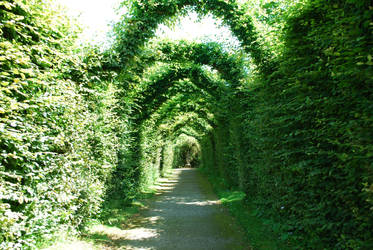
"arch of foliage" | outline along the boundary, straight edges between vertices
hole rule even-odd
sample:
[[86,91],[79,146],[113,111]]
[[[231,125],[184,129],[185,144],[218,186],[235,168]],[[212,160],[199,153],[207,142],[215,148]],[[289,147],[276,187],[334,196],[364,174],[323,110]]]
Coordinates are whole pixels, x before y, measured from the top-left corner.
[[261,46],[258,41],[258,35],[253,24],[252,19],[247,13],[245,9],[241,8],[236,1],[232,0],[227,1],[223,0],[183,0],[161,1],[143,1],[139,0],[131,1],[124,2],[128,7],[129,11],[117,25],[115,29],[117,37],[116,44],[116,49],[121,62],[120,66],[124,68],[133,57],[141,53],[142,48],[149,38],[152,38],[158,25],[165,22],[174,17],[187,13],[187,7],[193,8],[198,13],[202,15],[211,13],[218,18],[222,18],[224,23],[229,26],[234,35],[239,39],[244,50],[249,53],[258,67],[266,67],[270,64],[268,60],[269,54]]
[[[170,62],[176,60],[185,63],[189,63],[189,66],[173,64],[163,66],[159,73],[152,75],[141,81],[138,85],[134,86],[135,90],[129,92],[130,99],[135,100],[134,105],[138,111],[138,114],[144,119],[163,102],[168,99],[164,92],[172,85],[174,81],[183,78],[188,77],[200,87],[206,90],[214,96],[225,96],[227,100],[232,93],[231,89],[239,86],[244,76],[242,60],[238,57],[222,52],[222,47],[218,44],[214,43],[200,44],[181,41],[177,43],[161,42],[156,44],[156,48],[152,48],[151,52],[145,52],[147,58],[146,62],[142,66],[154,64],[155,61]],[[212,82],[199,66],[195,64],[202,64],[210,66],[217,70],[220,74],[221,78],[225,79],[225,83]]]
[[218,71],[223,79],[229,80],[229,85],[233,88],[241,86],[242,82],[246,75],[244,71],[244,63],[241,57],[232,53],[224,52],[222,45],[214,42],[202,43],[191,42],[182,40],[180,41],[172,41],[162,40],[160,41],[156,41],[149,44],[147,46],[135,60],[137,62],[132,67],[131,71],[140,77],[140,80],[145,69],[157,62],[172,63],[178,62],[179,63],[188,63],[193,62],[194,64],[207,65]]
[[[73,46],[75,33],[72,24],[55,12],[44,1],[0,0],[0,229],[0,249],[34,248],[38,240],[54,231],[73,229],[84,224],[87,218],[98,214],[106,189],[119,185],[123,197],[133,198],[138,190],[136,180],[143,174],[137,171],[139,161],[133,161],[141,150],[148,150],[144,142],[154,143],[160,138],[164,145],[157,154],[171,154],[177,139],[184,134],[196,138],[201,145],[202,165],[212,175],[219,175],[230,188],[237,188],[246,193],[248,200],[269,223],[287,245],[298,249],[372,249],[372,212],[373,199],[372,153],[373,147],[372,71],[371,21],[373,17],[370,0],[341,0],[335,1],[313,0],[301,1],[287,14],[273,2],[264,7],[265,15],[256,19],[268,23],[280,22],[284,27],[279,36],[282,46],[269,47],[270,51],[263,49],[249,11],[230,0],[189,0],[151,1],[129,0],[123,3],[129,7],[129,12],[116,27],[117,37],[112,58],[119,58],[116,63],[121,70],[113,85],[110,81],[112,73],[101,67],[108,58],[99,56],[96,50],[79,51]],[[126,95],[129,87],[142,81],[142,67],[136,68],[140,57],[145,58],[149,49],[145,45],[159,24],[186,13],[190,8],[203,15],[209,13],[223,19],[240,41],[245,51],[250,54],[258,69],[232,97],[233,102],[221,101],[218,113],[208,104],[205,112],[200,113],[185,104],[186,110],[175,108],[173,115],[166,115],[166,107],[178,99],[170,89],[171,96],[156,109],[149,111],[143,125],[157,123],[163,134],[152,129],[142,129],[143,135],[150,134],[145,140],[136,129],[132,104],[136,102]],[[184,53],[189,45],[166,45],[166,48]],[[122,173],[121,179],[110,177],[117,170]],[[161,58],[154,61],[178,61],[174,58]],[[196,57],[185,60],[195,63],[201,60]],[[272,11],[286,14],[276,17]],[[153,155],[148,159],[162,159]],[[273,55],[279,55],[273,63]],[[168,55],[164,49],[163,57]],[[216,104],[212,97],[211,104]]]
[[[196,128],[199,132],[200,136],[196,136],[199,138],[207,131],[216,126],[216,122],[214,112],[217,112],[215,105],[216,99],[212,96],[208,96],[202,91],[192,93],[188,92],[178,91],[177,93],[171,94],[169,99],[160,106],[158,110],[154,111],[147,121],[142,125],[144,129],[150,130],[164,135],[173,140],[178,136],[176,132],[186,124],[185,122],[181,123],[175,122],[178,118],[184,116],[183,114],[188,114],[189,118],[191,115],[197,117],[197,120],[203,121],[205,122],[199,124]],[[150,123],[153,126],[149,126]]]
[[199,141],[194,137],[186,134],[185,133],[181,133],[178,137],[176,141],[174,142],[173,167],[175,168],[188,166],[189,167],[198,167],[199,165],[200,160],[201,156],[201,150]]
[[[260,71],[249,88],[243,90],[236,108],[242,112],[243,121],[229,122],[214,131],[212,136],[216,150],[224,153],[214,156],[239,154],[232,158],[215,160],[219,169],[225,169],[233,163],[239,163],[240,168],[226,170],[232,186],[238,178],[241,189],[253,197],[264,214],[274,220],[285,241],[291,237],[293,244],[306,248],[310,247],[327,248],[339,247],[350,248],[368,247],[373,243],[368,233],[372,229],[370,209],[372,205],[371,155],[366,153],[371,150],[372,127],[370,106],[372,70],[369,21],[372,16],[369,1],[338,1],[334,4],[319,0],[310,0],[304,4],[286,20],[283,35],[284,49],[275,53],[282,56],[276,59],[279,67],[273,67],[273,63],[262,58],[268,58],[255,38],[254,49],[250,45],[250,39],[256,37],[250,17],[248,30],[241,28],[249,35],[247,41],[229,24],[234,34],[240,39],[246,52],[251,54]],[[117,26],[118,34],[117,48],[123,63],[131,64],[130,59],[139,54],[148,38],[152,36],[157,25],[178,13],[183,13],[183,6],[199,6],[204,14],[210,11],[216,16],[225,18],[229,15],[225,12],[236,4],[230,1],[175,1],[158,3],[134,1],[130,14]],[[237,131],[242,131],[244,140],[237,140]],[[226,138],[231,144],[223,142],[220,138]],[[233,14],[232,23],[239,19]],[[123,26],[129,28],[120,31]]]
[[[145,123],[152,113],[157,111],[160,106],[177,93],[184,93],[185,98],[193,96],[197,93],[202,97],[215,102],[222,94],[226,94],[229,92],[220,90],[220,88],[227,89],[221,82],[212,79],[204,73],[203,69],[198,65],[173,65],[167,65],[149,76],[149,80],[143,82],[129,94],[133,102],[134,109],[131,114],[134,120],[132,131],[137,139],[137,146],[133,148],[132,156],[127,156],[128,161],[125,168],[117,168],[113,178],[117,180],[113,182],[117,184],[113,188],[112,193],[115,193],[118,199],[126,200],[126,193],[123,192],[123,182],[127,179],[122,176],[128,174],[128,165],[135,173],[132,177],[135,186],[139,187],[144,184],[143,177],[146,179],[145,184],[155,180],[157,168],[150,169],[150,165],[145,172],[144,167],[148,164],[150,157],[160,157],[154,156],[154,152],[158,152],[159,143],[145,143],[145,145],[149,145],[146,150],[142,148],[144,134],[143,130],[147,130],[145,140],[150,141],[157,138],[155,141],[159,141],[159,134],[154,124]],[[194,99],[189,99],[190,103],[194,103]],[[148,157],[145,152],[151,152]],[[148,179],[149,173],[151,177]]]
[[[195,93],[198,91],[184,93],[180,90],[178,93],[170,96],[169,100],[162,105],[157,111],[156,115],[155,126],[159,127],[161,123],[167,119],[172,117],[180,112],[195,112],[201,117],[208,121],[211,126],[215,126],[216,121],[215,120],[213,114],[217,106],[213,104],[217,103],[217,101],[213,96],[205,95],[205,93]],[[172,132],[163,131],[168,133],[166,134],[172,135]]]
[[224,93],[228,94],[229,92],[227,88],[220,82],[214,81],[210,78],[199,65],[192,64],[192,65],[174,65],[167,65],[164,71],[162,70],[160,74],[156,74],[150,77],[149,81],[145,81],[143,86],[140,84],[140,92],[135,94],[136,98],[135,105],[139,107],[139,115],[145,120],[148,114],[159,107],[159,105],[168,99],[168,96],[164,93],[177,82],[182,79],[188,78],[194,83],[197,88],[203,89],[209,94],[218,98]]
[[[131,116],[135,119],[133,127],[136,134],[139,133],[138,128],[142,122],[148,118],[148,116],[170,97],[164,94],[176,81],[187,77],[191,79],[199,88],[204,89],[212,95],[219,98],[221,102],[229,102],[232,93],[231,89],[239,86],[244,76],[243,67],[243,61],[239,57],[223,52],[220,45],[215,43],[199,44],[182,41],[175,44],[170,42],[159,42],[156,46],[145,52],[140,61],[144,62],[137,71],[140,76],[146,66],[153,65],[156,61],[169,62],[176,60],[190,65],[183,65],[175,64],[166,65],[157,73],[147,77],[148,79],[141,78],[140,83],[134,86],[134,90],[129,92],[126,99],[130,99],[132,103]],[[141,147],[141,141],[138,140],[131,157],[130,164],[127,162],[127,167],[123,169],[117,168],[115,176],[119,179],[126,180],[121,176],[128,172],[128,165],[133,166],[131,169],[136,169],[133,178],[141,182],[140,177],[141,165],[139,157],[142,153],[138,151]],[[224,83],[213,81],[208,76],[198,64],[202,64],[214,67],[227,82]],[[112,191],[115,193],[126,194],[120,191],[128,188],[121,185],[122,182],[119,180],[114,182],[120,184]],[[222,105],[217,102],[216,106]],[[152,136],[148,135],[149,139]]]
[[[160,110],[153,114],[151,118],[144,123],[141,135],[144,141],[142,148],[148,151],[149,156],[144,163],[144,166],[150,167],[149,172],[159,171],[158,170],[166,171],[175,166],[180,166],[184,165],[179,163],[184,161],[177,157],[175,159],[177,148],[176,141],[180,141],[179,137],[183,134],[194,138],[198,141],[211,130],[216,126],[213,115],[208,108],[204,105],[206,101],[202,100],[195,102],[193,98],[198,98],[195,94],[187,96],[180,94],[172,98],[160,108]],[[152,167],[149,166],[149,162],[161,162],[156,159],[163,159],[168,162],[161,167],[156,164]],[[174,112],[166,116],[164,111],[169,111],[171,107]],[[163,154],[159,155],[153,152],[158,152],[163,150]],[[157,138],[156,142],[152,138]],[[164,151],[162,148],[168,148]],[[152,158],[155,160],[150,160]]]
[[[181,134],[185,134],[198,140],[204,136],[207,132],[212,129],[212,123],[209,119],[211,115],[207,115],[197,109],[196,105],[193,107],[186,108],[186,111],[181,111],[180,107],[180,112],[170,115],[167,119],[163,119],[159,126],[155,125],[159,120],[156,114],[153,119],[149,120],[144,123],[141,135],[142,140],[141,149],[141,156],[140,165],[143,170],[146,170],[142,172],[143,181],[150,183],[154,182],[158,176],[176,166],[181,166],[180,162],[183,162],[182,159],[176,157],[176,148],[175,141],[178,141]],[[177,105],[180,106],[184,106],[183,103]]]

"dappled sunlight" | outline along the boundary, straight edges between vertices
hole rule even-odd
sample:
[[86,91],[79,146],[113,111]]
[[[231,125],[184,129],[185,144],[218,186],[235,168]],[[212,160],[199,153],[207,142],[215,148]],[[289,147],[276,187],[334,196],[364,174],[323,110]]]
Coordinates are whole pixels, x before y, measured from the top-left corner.
[[179,172],[174,171],[172,174],[167,177],[161,178],[158,179],[156,183],[152,186],[150,187],[156,190],[156,195],[159,195],[165,192],[169,192],[173,190],[178,182],[179,182],[180,174]]
[[229,217],[224,212],[218,199],[214,199],[208,195],[212,190],[208,187],[199,174],[196,169],[174,169],[172,174],[167,178],[163,178],[156,183],[158,194],[147,201],[147,205],[139,214],[135,214],[119,227],[113,227],[105,225],[97,225],[91,228],[90,232],[88,237],[94,240],[108,249],[201,249],[201,242],[208,242],[209,245],[218,245],[217,249],[242,249],[236,244],[240,244],[241,240],[234,240],[236,236],[240,234]]
[[240,235],[239,230],[235,229],[234,223],[227,216],[222,208],[218,199],[214,199],[206,194],[212,191],[201,178],[196,169],[174,169],[172,174],[167,178],[163,178],[156,183],[157,195],[147,201],[147,206],[139,214],[135,214],[128,222],[120,227],[112,227],[100,225],[93,228],[90,233],[93,239],[111,249],[205,249],[202,244],[209,244],[205,246],[219,246],[215,249],[241,249],[239,245],[241,240],[233,240],[235,237]]
[[155,194],[161,194],[162,192],[169,191],[173,190],[175,188],[172,186],[160,186],[156,189],[159,191]]
[[94,234],[101,234],[106,235],[113,240],[141,240],[159,236],[158,230],[142,227],[131,229],[122,229],[114,227],[110,227],[101,225],[96,227],[92,228],[91,233]]
[[[236,246],[236,241],[229,238],[238,233],[230,227],[235,228],[233,223],[223,211],[219,201],[205,194],[211,192],[200,177],[196,169],[175,169],[169,178],[162,178],[157,184],[158,195],[146,201],[146,206],[141,206],[142,210],[138,213],[134,213],[131,217],[124,217],[114,226],[99,224],[91,227],[85,236],[86,240],[93,241],[95,246],[99,246],[99,249],[199,249],[201,242],[208,242],[219,247],[215,249],[242,249],[228,246]],[[95,249],[90,247],[90,243],[80,242],[54,249]],[[226,246],[222,248],[220,246]]]
[[176,204],[184,205],[188,205],[205,206],[216,205],[220,204],[220,201],[218,200],[210,200],[206,201],[202,201],[186,202],[176,202]]
[[74,250],[91,250],[96,249],[94,245],[91,243],[90,243],[77,240],[75,241],[74,241],[66,243],[59,243],[51,247],[46,248],[43,250],[65,250],[69,249]]

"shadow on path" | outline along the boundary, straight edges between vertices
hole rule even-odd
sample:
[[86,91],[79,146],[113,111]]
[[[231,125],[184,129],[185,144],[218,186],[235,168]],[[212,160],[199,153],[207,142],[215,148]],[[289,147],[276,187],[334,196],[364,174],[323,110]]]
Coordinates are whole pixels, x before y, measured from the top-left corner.
[[160,180],[159,189],[159,195],[152,198],[147,201],[148,208],[140,213],[132,220],[130,225],[123,225],[123,229],[117,228],[106,229],[101,231],[99,228],[92,232],[90,238],[100,241],[103,247],[109,249],[159,249],[164,250],[201,249],[205,250],[214,249],[250,249],[242,231],[235,223],[233,219],[224,209],[214,194],[210,185],[204,177],[195,169],[174,169],[171,177]]

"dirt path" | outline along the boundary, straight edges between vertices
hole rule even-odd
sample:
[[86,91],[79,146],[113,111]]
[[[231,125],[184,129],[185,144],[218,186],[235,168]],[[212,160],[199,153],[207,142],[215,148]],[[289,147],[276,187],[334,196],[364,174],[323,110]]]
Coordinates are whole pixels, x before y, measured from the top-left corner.
[[74,249],[85,250],[98,249],[102,250],[125,249],[187,250],[210,250],[227,249],[232,250],[251,249],[245,240],[243,232],[235,223],[233,219],[222,206],[218,200],[206,178],[201,175],[197,169],[174,169],[171,177],[161,179],[158,188],[160,194],[146,201],[147,209],[143,210],[129,221],[128,224],[121,226],[121,228],[115,227],[100,226],[92,231],[91,237],[96,243],[75,242],[68,246],[64,245],[52,249]]
[[121,249],[152,249],[169,250],[196,249],[208,250],[213,249],[249,249],[244,240],[243,233],[226,211],[219,203],[210,186],[206,179],[195,169],[176,169],[171,178],[161,180],[160,187],[162,194],[155,197],[149,201],[149,209],[145,210],[141,215],[136,226],[132,229],[124,230],[116,240],[116,245]]

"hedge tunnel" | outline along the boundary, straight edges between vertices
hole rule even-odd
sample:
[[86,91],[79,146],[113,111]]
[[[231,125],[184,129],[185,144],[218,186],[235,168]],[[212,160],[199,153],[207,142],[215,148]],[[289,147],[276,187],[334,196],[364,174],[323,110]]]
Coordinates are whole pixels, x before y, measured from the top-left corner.
[[[186,166],[198,167],[207,175],[222,184],[225,189],[242,194],[243,202],[255,211],[255,216],[268,222],[268,226],[289,249],[371,249],[373,245],[373,153],[372,11],[371,0],[280,0],[276,1],[194,0],[124,0],[121,5],[128,10],[113,28],[113,44],[103,52],[94,46],[77,47],[75,23],[63,15],[46,1],[0,0],[0,229],[0,249],[35,249],[42,240],[51,238],[55,232],[64,231],[79,233],[93,218],[103,219],[107,208],[117,209],[128,205],[170,169]],[[187,15],[194,10],[200,17],[210,14],[223,22],[240,42],[240,49],[236,50],[217,42],[198,42],[162,40],[154,37],[159,24],[175,24],[178,17]]]

